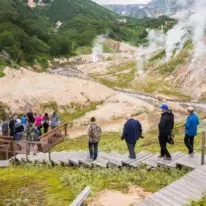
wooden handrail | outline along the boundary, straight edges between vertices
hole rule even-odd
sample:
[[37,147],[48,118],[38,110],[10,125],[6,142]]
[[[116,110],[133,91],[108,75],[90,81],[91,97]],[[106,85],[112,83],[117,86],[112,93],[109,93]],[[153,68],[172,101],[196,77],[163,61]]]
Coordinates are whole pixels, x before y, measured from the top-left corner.
[[57,132],[58,131],[64,127],[67,127],[68,123],[62,123],[61,125],[57,127],[46,133],[39,137],[40,140],[47,137],[53,133]]
[[71,206],[80,206],[84,205],[84,202],[89,195],[91,191],[91,187],[87,186],[78,196],[70,205]]
[[0,139],[12,139],[13,141],[13,137],[11,136],[0,136]]

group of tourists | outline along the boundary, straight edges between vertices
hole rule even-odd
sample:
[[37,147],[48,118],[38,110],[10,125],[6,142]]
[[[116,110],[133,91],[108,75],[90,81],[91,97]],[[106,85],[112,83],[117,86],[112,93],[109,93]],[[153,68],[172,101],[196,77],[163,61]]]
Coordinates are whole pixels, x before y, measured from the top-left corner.
[[28,113],[21,116],[22,117],[16,116],[12,117],[8,120],[4,119],[1,125],[2,136],[9,136],[13,137],[15,141],[21,140],[24,136],[28,139],[26,140],[34,141],[38,141],[40,136],[44,133],[46,133],[49,131],[49,127],[54,128],[58,126],[59,124],[59,118],[55,111],[51,116],[47,113],[46,112],[43,116],[39,113],[34,113],[30,110]]
[[[159,158],[163,158],[166,160],[171,160],[172,158],[167,148],[167,144],[174,144],[174,136],[173,132],[174,124],[174,115],[172,111],[167,104],[161,104],[160,108],[162,112],[158,127],[159,129],[159,133],[158,137],[160,148],[160,153]],[[136,119],[132,117],[129,117],[126,122],[124,126],[123,133],[121,139],[125,141],[127,145],[129,153],[129,158],[136,159],[135,147],[136,143],[140,138],[144,138],[142,135],[142,126],[140,122]],[[185,123],[185,132],[184,143],[188,150],[188,155],[193,156],[194,154],[194,139],[197,134],[197,129],[199,124],[199,120],[198,116],[194,112],[194,107],[188,107],[187,110],[188,116]],[[88,143],[90,158],[96,160],[98,156],[98,145],[100,140],[101,134],[101,130],[100,126],[96,122],[95,117],[91,117],[91,122],[88,128],[89,143]]]

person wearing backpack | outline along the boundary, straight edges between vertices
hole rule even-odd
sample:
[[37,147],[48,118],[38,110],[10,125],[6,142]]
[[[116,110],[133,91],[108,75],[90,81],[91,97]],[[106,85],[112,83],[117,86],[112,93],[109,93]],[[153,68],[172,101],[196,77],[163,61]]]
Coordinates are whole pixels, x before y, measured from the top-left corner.
[[162,104],[160,108],[162,111],[162,113],[159,124],[159,141],[160,147],[161,149],[159,158],[163,158],[166,160],[171,160],[172,158],[167,148],[168,139],[171,134],[174,126],[174,115],[171,109],[170,111],[169,108],[167,104]]
[[47,133],[49,128],[49,117],[48,113],[45,113],[44,117],[43,118],[43,123],[44,133]]
[[137,141],[141,136],[142,138],[142,128],[141,123],[137,120],[131,117],[130,116],[124,126],[122,137],[121,139],[126,141],[129,152],[129,158],[134,159],[136,159],[135,146]]
[[9,134],[9,123],[5,118],[1,126],[2,136],[8,136]]
[[98,145],[100,140],[101,134],[101,128],[97,125],[95,117],[92,117],[90,120],[90,124],[88,128],[89,144],[88,142],[89,150],[90,158],[94,160],[96,160],[98,156]]
[[187,108],[188,116],[185,125],[185,136],[184,140],[185,146],[186,146],[188,150],[188,154],[192,157],[194,154],[194,138],[197,134],[197,128],[199,124],[199,117],[194,113],[194,109],[193,107],[189,107]]
[[[26,135],[26,140],[29,141],[33,142],[38,141],[39,141],[38,136],[39,138],[39,131],[36,126],[33,126],[35,125],[31,122],[29,122],[24,132],[25,137]],[[29,144],[29,151],[31,151],[31,147],[33,149],[33,153],[36,154],[37,151],[35,143],[31,143],[33,144]]]
[[14,137],[15,141],[20,141],[22,137],[23,131],[24,133],[24,128],[22,124],[21,125],[21,121],[17,116],[16,121],[16,122],[14,126]]

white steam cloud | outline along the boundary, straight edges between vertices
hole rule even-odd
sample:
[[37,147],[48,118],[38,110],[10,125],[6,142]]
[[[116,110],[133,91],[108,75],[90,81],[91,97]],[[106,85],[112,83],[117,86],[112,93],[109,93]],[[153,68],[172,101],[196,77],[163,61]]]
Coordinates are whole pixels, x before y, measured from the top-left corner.
[[194,0],[192,4],[190,0],[178,0],[177,5],[183,8],[190,3],[190,7],[182,11],[177,20],[177,24],[170,30],[165,34],[160,32],[152,31],[149,32],[148,39],[150,43],[146,49],[152,50],[150,48],[157,49],[164,48],[166,52],[166,60],[168,61],[172,56],[176,55],[180,52],[184,45],[187,40],[192,40],[193,46],[193,53],[191,65],[196,62],[198,58],[206,53],[206,40],[205,36],[206,26],[206,0]]
[[106,39],[107,38],[103,35],[98,35],[100,36],[97,36],[93,42],[92,55],[92,59],[93,63],[95,63],[103,59],[104,43]]

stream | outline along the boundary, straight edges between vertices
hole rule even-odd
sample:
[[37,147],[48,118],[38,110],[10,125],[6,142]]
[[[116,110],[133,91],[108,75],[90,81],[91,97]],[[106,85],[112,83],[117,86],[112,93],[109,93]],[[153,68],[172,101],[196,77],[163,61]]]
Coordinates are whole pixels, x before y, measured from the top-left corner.
[[[155,98],[149,95],[137,93],[138,92],[130,92],[122,90],[115,90],[118,91],[129,96],[146,101],[150,103],[156,104],[160,104],[160,100],[157,98]],[[202,102],[194,103],[196,102],[179,101],[171,100],[167,100],[168,105],[170,103],[175,103],[180,105],[184,107],[192,106],[197,110],[202,112],[206,112],[206,103]]]
[[[90,78],[82,72],[80,71],[75,67],[67,67],[69,68],[59,67],[61,68],[56,68],[50,71],[50,73],[51,73],[64,76],[71,77],[79,78],[88,80],[90,79],[91,81],[91,78]],[[114,89],[114,91],[116,91],[132,97],[143,100],[150,103],[157,105],[157,106],[161,104],[160,100],[159,99],[154,97],[151,95],[144,94],[136,92],[131,91],[127,91],[119,89]],[[184,107],[193,106],[197,111],[202,112],[206,112],[206,103],[202,102],[193,102],[181,101],[171,100],[167,100],[167,103],[175,103],[180,105]]]

